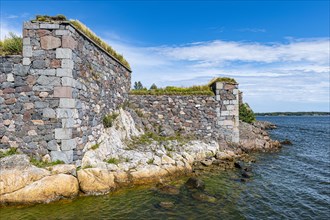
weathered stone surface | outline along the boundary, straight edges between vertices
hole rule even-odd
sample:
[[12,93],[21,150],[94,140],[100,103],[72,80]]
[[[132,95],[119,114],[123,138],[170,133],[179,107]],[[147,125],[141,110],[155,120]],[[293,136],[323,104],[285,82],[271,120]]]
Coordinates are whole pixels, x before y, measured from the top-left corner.
[[43,110],[43,117],[50,118],[56,118],[56,114],[55,110],[54,110],[50,108],[46,108],[44,109]]
[[62,39],[62,47],[65,48],[69,48],[73,50],[76,48],[77,42],[70,36],[63,36]]
[[68,164],[68,163],[72,163],[73,161],[73,151],[71,150],[69,151],[51,151],[51,157],[52,161],[58,161],[58,160]]
[[59,174],[66,174],[74,176],[77,176],[76,169],[77,169],[75,165],[71,164],[60,164],[53,166],[45,168],[50,171],[52,175]]
[[57,200],[64,197],[69,198],[73,197],[77,195],[79,191],[79,187],[78,182],[76,178],[70,175],[62,174],[57,174],[59,175],[48,176],[41,179],[23,188],[12,193],[5,194],[0,197],[0,203],[34,203],[49,202]]
[[[69,59],[62,59],[61,66],[61,67],[67,69],[72,69],[74,68],[74,64],[73,60]],[[72,78],[72,75],[71,76]]]
[[40,26],[41,29],[59,29],[59,24],[55,24],[45,23],[41,23]]
[[44,86],[59,86],[61,85],[60,80],[61,79],[57,77],[45,76],[43,75],[38,78],[37,83]]
[[62,87],[54,87],[54,97],[63,98],[72,98],[72,89],[73,88],[64,86]]
[[71,139],[72,137],[72,129],[64,128],[55,128],[55,139]]
[[76,103],[75,99],[64,98],[60,98],[60,102],[59,107],[62,108],[74,108],[76,107]]
[[57,48],[56,51],[56,58],[71,59],[72,59],[72,50],[67,48]]
[[87,169],[82,169],[77,172],[78,179],[80,186],[81,190],[85,193],[90,194],[95,194],[104,193],[108,192],[113,189],[117,187],[114,181],[114,176],[113,174],[108,172],[108,170],[96,168],[89,168]]
[[56,71],[56,75],[59,77],[73,77],[72,73],[72,69],[64,68],[58,68]]
[[61,46],[61,42],[60,38],[55,37],[51,36],[44,36],[40,38],[41,48],[43,49],[50,50],[48,49],[53,49],[57,48]]
[[75,149],[77,144],[76,143],[75,139],[72,139],[68,140],[62,140],[61,147],[62,150],[66,151],[70,150]]
[[23,46],[23,51],[22,49],[23,57],[32,57],[32,47],[30,46]]
[[47,149],[53,151],[60,151],[60,146],[58,145],[56,140],[52,140],[50,141],[49,141],[47,145]]

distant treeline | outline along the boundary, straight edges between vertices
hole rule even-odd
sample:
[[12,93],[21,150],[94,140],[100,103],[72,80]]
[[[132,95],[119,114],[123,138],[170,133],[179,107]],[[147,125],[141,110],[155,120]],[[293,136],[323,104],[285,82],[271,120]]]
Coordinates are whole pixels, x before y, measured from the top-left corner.
[[256,116],[329,116],[330,114],[330,112],[272,112],[268,113],[255,113]]

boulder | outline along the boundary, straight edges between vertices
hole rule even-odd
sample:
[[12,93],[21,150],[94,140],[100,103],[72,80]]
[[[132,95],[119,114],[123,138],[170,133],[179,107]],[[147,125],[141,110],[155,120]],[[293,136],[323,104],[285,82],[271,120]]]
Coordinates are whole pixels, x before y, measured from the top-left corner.
[[57,174],[66,174],[70,175],[77,176],[76,170],[76,166],[71,164],[60,164],[56,165],[49,167],[45,168],[50,171],[52,175]]
[[114,180],[115,179],[113,173],[111,173],[107,170],[105,169],[93,168],[89,168],[87,169],[82,169],[77,172],[77,175],[80,187],[83,192],[87,194],[102,194],[106,193],[115,188],[116,188],[116,184]]
[[160,193],[171,195],[176,195],[180,194],[180,190],[176,187],[171,185],[167,185],[159,187],[159,189],[158,189]]
[[192,197],[197,200],[199,201],[212,203],[216,203],[216,201],[217,201],[215,197],[211,196],[201,192],[196,192],[192,194]]
[[169,209],[174,207],[174,203],[170,201],[163,201],[159,203],[159,206],[162,208]]
[[47,176],[23,188],[11,193],[1,195],[0,199],[0,203],[38,203],[49,202],[57,200],[61,198],[69,198],[73,197],[77,195],[79,191],[79,187],[78,182],[76,178],[70,175],[62,174],[57,174],[59,175]]
[[197,178],[193,177],[189,178],[185,184],[185,186],[189,189],[194,189],[203,190],[205,189],[205,185],[203,181]]

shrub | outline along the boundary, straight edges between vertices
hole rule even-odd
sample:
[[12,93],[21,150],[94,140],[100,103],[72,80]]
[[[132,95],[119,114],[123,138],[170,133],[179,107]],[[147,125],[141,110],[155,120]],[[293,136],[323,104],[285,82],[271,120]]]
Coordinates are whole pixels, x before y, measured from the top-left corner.
[[156,84],[153,83],[150,88],[149,90],[154,90],[158,88],[156,85]]
[[216,77],[218,78],[213,78],[208,84],[209,86],[216,82],[222,82],[234,84],[237,84],[236,80],[232,78],[226,77]]
[[114,113],[106,115],[103,118],[103,124],[105,128],[107,128],[112,127],[114,121],[118,116],[120,114]]
[[23,45],[22,40],[22,38],[11,32],[9,33],[10,37],[9,38],[5,38],[0,44],[0,55],[12,55],[21,54],[22,52]]
[[239,119],[243,121],[243,122],[250,123],[254,122],[256,120],[255,115],[253,111],[249,106],[247,103],[246,103],[239,105]]
[[67,21],[67,18],[63,15],[60,14],[55,16],[43,15],[36,15],[36,21],[48,22],[57,21]]

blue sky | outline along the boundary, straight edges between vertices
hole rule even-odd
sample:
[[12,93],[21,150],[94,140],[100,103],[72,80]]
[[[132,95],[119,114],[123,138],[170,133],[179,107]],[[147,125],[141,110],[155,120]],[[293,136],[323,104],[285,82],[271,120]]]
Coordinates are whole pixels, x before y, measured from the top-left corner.
[[234,77],[240,84],[240,88],[244,94],[244,99],[257,112],[282,111],[330,111],[329,102],[329,27],[330,14],[329,1],[104,1],[60,1],[50,0],[28,1],[1,1],[1,35],[2,39],[10,31],[21,34],[22,22],[31,19],[37,14],[46,14],[50,15],[63,14],[72,19],[80,20],[125,57],[130,63],[133,69],[132,82],[140,80],[146,87],[155,82],[158,86],[174,85],[184,86],[204,84],[214,77],[221,76]]

